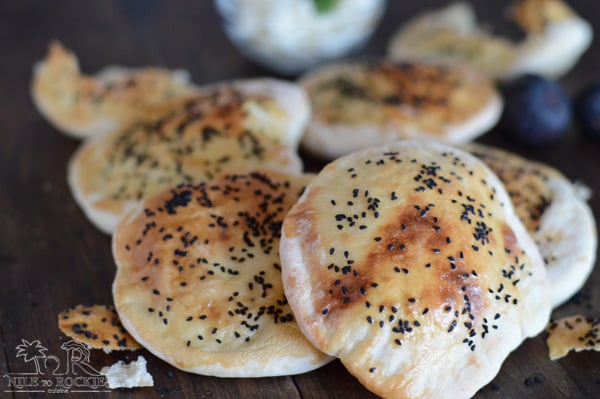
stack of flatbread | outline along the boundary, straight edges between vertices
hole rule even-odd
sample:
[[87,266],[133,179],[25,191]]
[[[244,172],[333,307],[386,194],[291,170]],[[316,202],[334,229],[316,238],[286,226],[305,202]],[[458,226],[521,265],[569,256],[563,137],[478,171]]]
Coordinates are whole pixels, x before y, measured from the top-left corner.
[[[473,67],[447,63],[366,59],[326,66],[301,78],[298,84],[268,78],[225,82],[202,87],[191,85],[185,72],[151,68],[131,69],[113,67],[93,76],[81,75],[74,55],[54,42],[46,60],[36,66],[31,92],[41,113],[61,131],[84,140],[68,164],[68,181],[76,202],[94,225],[112,237],[112,249],[117,269],[113,287],[115,313],[111,307],[74,307],[58,316],[63,331],[93,347],[109,350],[143,347],[165,361],[187,372],[224,377],[253,377],[287,375],[310,371],[336,358],[366,387],[380,396],[395,398],[440,397],[451,391],[455,397],[469,397],[494,378],[506,357],[526,339],[544,331],[552,310],[582,288],[595,263],[596,237],[594,218],[580,190],[555,169],[495,148],[466,143],[487,131],[497,122],[503,103],[489,76]],[[331,162],[316,175],[304,174],[298,146]]]

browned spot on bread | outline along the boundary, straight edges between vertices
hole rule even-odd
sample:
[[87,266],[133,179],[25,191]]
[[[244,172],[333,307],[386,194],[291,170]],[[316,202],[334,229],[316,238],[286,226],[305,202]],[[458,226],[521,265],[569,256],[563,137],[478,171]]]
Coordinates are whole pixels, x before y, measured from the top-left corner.
[[372,60],[368,62],[349,64],[348,70],[318,81],[309,90],[315,111],[315,117],[327,123],[376,124],[388,129],[393,126],[401,137],[410,137],[407,126],[423,129],[433,136],[443,137],[447,135],[444,124],[461,124],[488,103],[495,95],[493,87],[482,77],[459,68],[454,68],[421,63],[395,62],[388,60]]
[[[382,242],[386,243],[400,250],[392,253],[400,255],[413,253],[414,248],[442,248],[446,243],[446,237],[440,230],[448,231],[450,226],[439,219],[431,213],[423,216],[420,211],[414,208],[405,207],[402,212],[396,215],[396,220],[382,228]],[[417,197],[411,197],[406,201],[411,204],[417,204],[421,200]],[[377,256],[381,252],[382,246],[378,245],[372,255]],[[426,204],[418,206],[421,208],[427,208]],[[384,251],[383,254],[388,254],[392,251]],[[440,224],[444,224],[443,229]]]
[[378,78],[385,79],[389,84],[389,92],[382,90],[378,93],[380,101],[389,105],[398,106],[403,104],[413,106],[418,110],[428,111],[439,110],[446,110],[452,92],[460,83],[460,75],[453,70],[445,67],[425,64],[401,63],[394,63],[390,61],[386,61],[372,65],[370,69],[374,74],[370,75],[372,87],[373,92],[385,86],[376,83]]
[[511,252],[519,249],[515,235],[513,231],[508,225],[504,224],[502,227],[502,236],[504,239],[504,244],[505,250],[511,251]]
[[541,34],[547,28],[549,24],[564,21],[572,18],[576,15],[567,4],[560,0],[516,0],[508,10],[509,17],[517,23],[521,29],[530,34]]
[[364,304],[361,300],[365,293],[370,287],[372,280],[370,274],[376,273],[376,267],[367,267],[361,269],[361,273],[354,274],[350,272],[342,275],[333,280],[331,278],[324,280],[322,284],[330,294],[317,302],[317,309],[327,309],[326,313],[334,315],[339,309],[346,309],[353,306],[358,306]]

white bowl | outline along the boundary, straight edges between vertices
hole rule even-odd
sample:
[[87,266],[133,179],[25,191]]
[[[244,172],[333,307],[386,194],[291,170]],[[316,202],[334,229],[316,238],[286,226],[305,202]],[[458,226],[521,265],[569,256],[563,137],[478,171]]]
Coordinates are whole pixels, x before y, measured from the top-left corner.
[[[220,0],[214,0],[215,6],[222,18],[225,31],[230,39],[245,56],[276,72],[287,75],[294,75],[307,70],[321,63],[345,56],[361,48],[370,36],[385,10],[386,0]],[[333,4],[331,8],[319,11],[317,5],[320,1]]]

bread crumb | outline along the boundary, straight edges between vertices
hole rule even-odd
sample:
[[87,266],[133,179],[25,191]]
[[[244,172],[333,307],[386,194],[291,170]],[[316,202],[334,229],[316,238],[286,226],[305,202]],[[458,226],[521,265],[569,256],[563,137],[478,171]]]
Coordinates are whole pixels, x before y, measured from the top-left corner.
[[600,350],[600,340],[598,337],[600,322],[596,319],[579,315],[573,316],[551,321],[546,328],[549,334],[547,338],[547,342],[549,349],[549,356],[551,360],[555,360],[565,356],[572,350],[577,352],[585,350]]
[[124,328],[114,307],[110,305],[86,305],[83,304],[68,308],[58,314],[58,327],[64,334],[88,346],[88,348],[102,349],[106,354],[113,350],[135,350],[142,347]]
[[147,361],[143,356],[139,356],[136,361],[126,364],[122,361],[119,361],[111,366],[103,367],[100,372],[103,375],[107,378],[108,387],[112,389],[117,388],[128,388],[154,386],[153,376],[146,370]]

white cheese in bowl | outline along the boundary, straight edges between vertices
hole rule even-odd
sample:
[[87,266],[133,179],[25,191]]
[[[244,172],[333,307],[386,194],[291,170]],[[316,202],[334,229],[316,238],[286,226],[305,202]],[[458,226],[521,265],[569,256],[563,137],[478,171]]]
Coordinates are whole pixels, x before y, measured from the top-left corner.
[[359,48],[365,43],[382,14],[386,0],[330,0],[331,6],[320,10],[315,0],[215,0],[215,5],[223,18],[225,30],[233,42],[245,55],[271,69],[284,74],[295,74],[306,70],[319,63],[341,57]]

